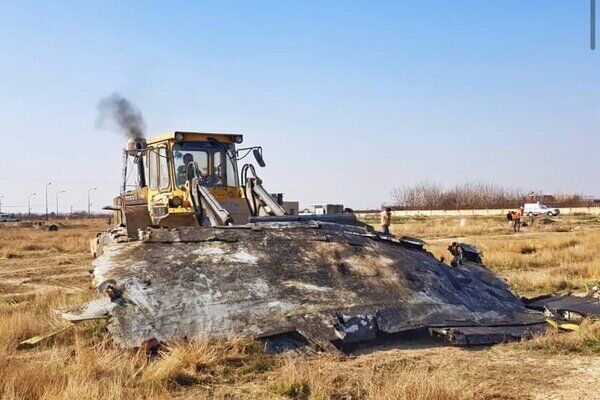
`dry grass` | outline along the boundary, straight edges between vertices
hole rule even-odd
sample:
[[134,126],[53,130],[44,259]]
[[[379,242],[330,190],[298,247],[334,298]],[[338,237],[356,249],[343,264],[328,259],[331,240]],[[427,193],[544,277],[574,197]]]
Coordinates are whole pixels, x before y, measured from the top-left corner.
[[531,222],[516,235],[505,219],[495,217],[463,218],[411,218],[393,225],[392,232],[398,235],[413,235],[423,237],[429,244],[428,248],[437,258],[444,257],[447,261],[452,257],[447,250],[448,244],[453,241],[462,241],[473,244],[483,251],[485,264],[493,271],[505,277],[514,289],[522,295],[531,295],[552,292],[562,292],[570,290],[581,291],[600,283],[600,218],[580,216],[579,217],[539,218],[526,219]]
[[[327,354],[292,357],[267,355],[257,342],[242,338],[230,341],[218,341],[201,338],[193,341],[169,343],[154,359],[135,351],[116,348],[100,324],[91,323],[80,325],[32,349],[17,351],[14,347],[23,339],[55,329],[64,323],[54,311],[79,304],[94,295],[88,288],[88,239],[106,225],[101,221],[73,223],[55,233],[31,228],[0,228],[0,395],[1,399],[172,399],[388,399],[433,400],[508,399],[545,398],[558,393],[576,393],[576,398],[585,398],[590,392],[575,391],[598,384],[600,359],[598,355],[600,324],[585,323],[577,334],[551,334],[527,342],[498,346],[475,351],[448,347],[389,349],[353,356]],[[575,231],[576,223],[567,221],[539,226],[539,230],[510,235],[504,222],[496,219],[471,220],[461,225],[459,220],[411,221],[395,225],[392,230],[427,237],[436,256],[441,256],[452,238],[465,235],[484,250],[486,262],[525,292],[558,287],[564,279],[568,287],[590,285],[598,280],[598,251],[600,228],[585,219],[582,231]],[[570,380],[560,381],[565,374]]]
[[[506,235],[513,233],[512,225],[505,217],[499,216],[485,217],[481,216],[441,217],[393,217],[391,231],[398,236],[407,235],[435,239],[475,236]],[[523,217],[524,226],[521,232],[526,233],[535,232],[539,233],[562,232],[600,227],[600,216],[572,216],[548,217]],[[371,224],[379,230],[379,216],[363,219],[367,223]]]
[[600,321],[583,321],[578,331],[567,334],[558,331],[554,331],[542,336],[537,337],[531,340],[525,341],[520,344],[525,349],[544,351],[549,354],[566,354],[571,353],[591,355],[592,354],[600,354]]
[[445,366],[437,367],[413,360],[407,360],[397,356],[391,358],[385,357],[379,360],[366,357],[365,360],[340,357],[335,363],[330,355],[313,359],[298,358],[288,360],[277,372],[272,386],[277,393],[286,397],[300,399],[342,399],[346,398],[366,399],[447,400],[471,399],[476,397],[474,391],[469,389],[467,380],[461,377],[459,373]]

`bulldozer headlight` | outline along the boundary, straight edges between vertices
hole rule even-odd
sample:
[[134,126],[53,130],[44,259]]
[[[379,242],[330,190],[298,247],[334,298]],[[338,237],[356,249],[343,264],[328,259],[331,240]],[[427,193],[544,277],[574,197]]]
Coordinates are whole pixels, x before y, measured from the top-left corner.
[[177,208],[182,206],[183,204],[183,200],[182,198],[178,196],[175,196],[169,200],[169,206],[172,208]]
[[182,142],[184,139],[184,134],[181,132],[176,132],[175,135],[175,141],[178,142]]
[[243,136],[241,135],[234,135],[234,139],[235,143],[240,144],[243,142]]

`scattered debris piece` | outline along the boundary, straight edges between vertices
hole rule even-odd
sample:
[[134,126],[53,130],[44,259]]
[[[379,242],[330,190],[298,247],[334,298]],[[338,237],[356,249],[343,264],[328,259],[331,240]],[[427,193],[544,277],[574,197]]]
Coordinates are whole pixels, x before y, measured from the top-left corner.
[[23,341],[18,344],[17,350],[21,350],[31,348],[39,344],[44,341],[53,337],[72,328],[75,324],[69,321],[69,324],[63,327],[47,333],[45,334],[39,335]]
[[585,297],[581,297],[569,295],[546,295],[528,299],[523,299],[528,308],[539,311],[545,311],[553,317],[565,320],[574,321],[580,320],[584,318],[600,319],[600,299],[596,298],[591,290]]
[[568,331],[575,331],[579,330],[579,325],[568,323],[560,323],[551,319],[547,319],[546,322],[555,329],[557,330]]

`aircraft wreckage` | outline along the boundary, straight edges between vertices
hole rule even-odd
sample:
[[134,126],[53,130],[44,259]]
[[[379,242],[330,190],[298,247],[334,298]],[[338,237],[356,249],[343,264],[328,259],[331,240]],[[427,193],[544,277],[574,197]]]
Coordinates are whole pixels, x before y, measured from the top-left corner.
[[176,132],[147,141],[142,139],[130,140],[125,155],[133,157],[138,173],[137,188],[122,193],[109,208],[115,212],[116,226],[98,236],[93,242],[93,281],[99,292],[99,297],[83,307],[65,313],[64,317],[73,322],[101,318],[108,318],[108,327],[116,342],[125,347],[138,347],[149,341],[165,341],[202,335],[225,337],[247,335],[264,340],[271,350],[278,351],[308,345],[324,350],[342,349],[347,345],[372,341],[409,332],[424,332],[461,345],[491,344],[526,337],[546,329],[544,313],[529,308],[512,292],[504,280],[496,276],[483,265],[478,250],[466,244],[454,244],[451,248],[455,258],[451,265],[441,262],[424,249],[424,243],[413,238],[396,239],[376,232],[357,221],[353,214],[316,216],[289,215],[280,200],[266,193],[251,164],[243,166],[239,183],[236,162],[252,151],[259,165],[264,166],[261,148],[235,149],[241,136],[183,132]]

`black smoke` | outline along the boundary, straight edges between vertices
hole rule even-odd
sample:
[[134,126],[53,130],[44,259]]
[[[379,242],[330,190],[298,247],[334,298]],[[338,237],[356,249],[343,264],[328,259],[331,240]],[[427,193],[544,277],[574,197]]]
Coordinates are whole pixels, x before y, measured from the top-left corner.
[[146,125],[142,114],[140,110],[128,100],[117,93],[114,93],[109,96],[100,100],[98,104],[98,115],[96,123],[97,127],[107,129],[112,129],[116,128],[131,138],[143,138],[146,130]]

